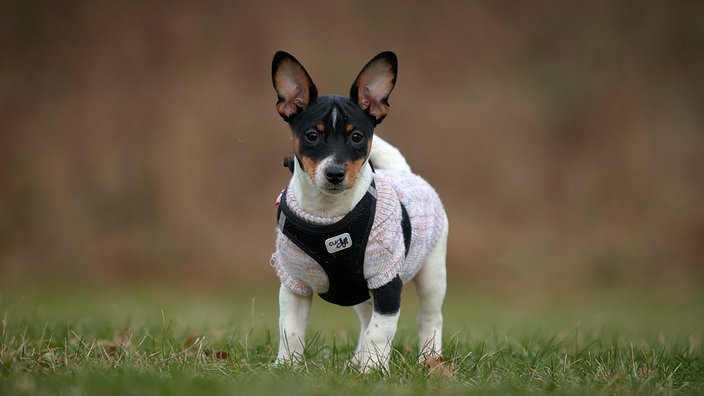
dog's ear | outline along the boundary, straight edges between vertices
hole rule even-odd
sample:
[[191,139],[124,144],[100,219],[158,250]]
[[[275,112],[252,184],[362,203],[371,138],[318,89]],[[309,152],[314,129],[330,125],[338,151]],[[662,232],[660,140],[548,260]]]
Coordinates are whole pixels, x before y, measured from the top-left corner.
[[386,51],[377,55],[365,65],[355,80],[350,91],[350,98],[354,101],[378,123],[379,123],[385,118],[389,111],[389,107],[388,98],[395,85],[397,73],[397,57],[392,51]]
[[276,105],[277,112],[281,115],[284,120],[290,121],[293,116],[307,107],[309,103],[315,100],[318,94],[317,89],[312,80],[302,65],[291,55],[283,51],[278,51],[274,56],[272,63],[272,81],[278,97]]

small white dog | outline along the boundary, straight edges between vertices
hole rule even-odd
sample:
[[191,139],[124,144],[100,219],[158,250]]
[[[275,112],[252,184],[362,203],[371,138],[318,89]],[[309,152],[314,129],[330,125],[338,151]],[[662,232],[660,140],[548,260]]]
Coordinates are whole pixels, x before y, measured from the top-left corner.
[[354,306],[361,323],[359,341],[352,362],[365,372],[374,367],[387,368],[399,317],[402,286],[408,282],[415,281],[420,303],[418,319],[420,360],[442,354],[442,307],[446,290],[446,273],[445,262],[448,221],[440,199],[427,182],[412,173],[405,159],[398,150],[374,134],[374,128],[389,112],[388,96],[394,87],[397,73],[397,59],[393,52],[382,52],[366,64],[353,83],[349,97],[333,95],[318,96],[317,89],[303,66],[290,54],[280,51],[273,57],[272,74],[273,84],[278,96],[277,111],[291,127],[295,156],[285,163],[293,172],[292,179],[278,199],[276,251],[271,261],[282,284],[280,288],[280,341],[276,364],[291,364],[301,361],[305,347],[305,335],[313,293],[337,305]]

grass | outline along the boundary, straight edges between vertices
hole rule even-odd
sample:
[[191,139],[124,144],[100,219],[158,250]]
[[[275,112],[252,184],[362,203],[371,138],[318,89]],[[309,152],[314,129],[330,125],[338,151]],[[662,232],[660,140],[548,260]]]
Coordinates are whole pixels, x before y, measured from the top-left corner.
[[356,339],[356,315],[351,311],[315,300],[305,364],[296,368],[270,366],[276,350],[276,293],[250,292],[217,293],[160,291],[155,289],[102,291],[15,291],[0,293],[0,395],[78,395],[307,394],[383,394],[387,395],[444,394],[704,394],[704,356],[701,349],[704,321],[701,309],[704,296],[698,292],[683,292],[673,296],[655,296],[649,293],[623,294],[612,293],[553,298],[506,296],[498,299],[490,294],[450,293],[446,305],[445,370],[432,370],[416,363],[414,317],[416,308],[413,293],[407,293],[390,371],[362,375],[347,367]]

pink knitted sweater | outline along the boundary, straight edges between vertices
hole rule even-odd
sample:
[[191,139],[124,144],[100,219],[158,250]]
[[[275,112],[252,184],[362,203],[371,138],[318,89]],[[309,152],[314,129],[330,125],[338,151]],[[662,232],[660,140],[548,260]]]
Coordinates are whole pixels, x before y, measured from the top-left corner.
[[[407,171],[391,170],[377,170],[374,176],[377,193],[376,215],[372,227],[365,253],[364,268],[364,276],[370,289],[377,289],[390,281],[398,274],[404,283],[410,281],[421,268],[430,252],[441,236],[445,223],[445,212],[438,195],[430,185],[420,177]],[[327,293],[329,286],[327,275],[320,265],[286,237],[281,231],[277,228],[276,251],[271,258],[271,262],[281,282],[296,294],[304,295]],[[329,218],[318,217],[302,211],[290,187],[285,195],[289,208],[298,216],[313,224],[333,224],[343,217]],[[401,201],[405,207],[410,218],[412,229],[411,243],[406,257],[401,222]]]

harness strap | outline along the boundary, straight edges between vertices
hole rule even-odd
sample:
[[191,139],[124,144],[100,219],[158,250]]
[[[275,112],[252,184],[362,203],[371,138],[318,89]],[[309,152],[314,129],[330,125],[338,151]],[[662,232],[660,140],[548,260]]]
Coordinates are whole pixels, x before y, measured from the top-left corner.
[[[377,192],[373,179],[369,189],[354,209],[336,223],[323,225],[309,223],[295,214],[288,205],[286,199],[287,190],[282,192],[277,212],[278,226],[284,235],[319,264],[328,276],[329,284],[328,291],[320,294],[321,298],[332,303],[344,306],[356,305],[369,299],[370,295],[364,274],[364,261],[366,249],[376,212]],[[405,253],[407,257],[410,248],[412,232],[411,221],[405,206],[401,203],[401,224]]]
[[412,233],[412,228],[409,215],[404,204],[401,202],[402,217],[401,224],[403,234],[405,253],[406,258],[410,248]]
[[370,297],[363,270],[364,257],[376,210],[377,193],[373,180],[368,191],[353,210],[336,223],[325,225],[310,224],[291,211],[286,202],[286,191],[282,192],[281,201],[277,213],[278,225],[281,230],[289,239],[317,262],[327,274],[329,282],[329,288],[327,292],[319,295],[325,300],[339,305],[347,306],[355,305],[365,301]]

